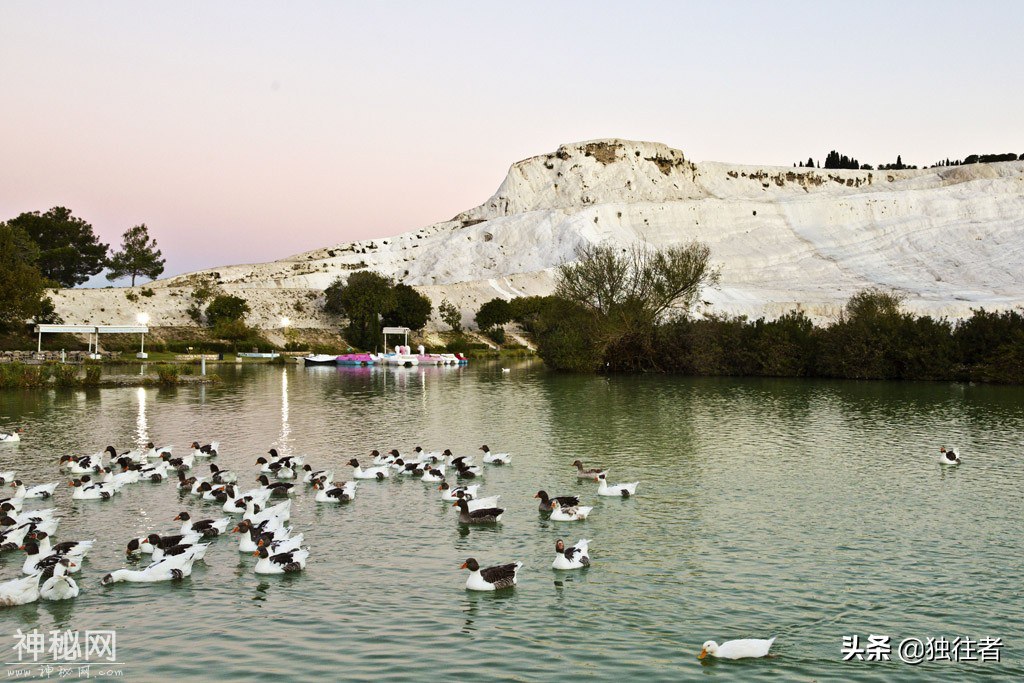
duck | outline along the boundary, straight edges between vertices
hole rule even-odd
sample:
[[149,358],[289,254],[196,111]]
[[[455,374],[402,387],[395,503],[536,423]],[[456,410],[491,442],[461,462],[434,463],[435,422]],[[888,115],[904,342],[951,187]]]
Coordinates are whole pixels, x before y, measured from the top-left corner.
[[234,514],[239,513],[244,513],[247,503],[251,501],[257,506],[261,508],[265,507],[270,498],[271,490],[264,488],[253,489],[245,492],[239,493],[233,486],[229,486],[224,489],[223,498],[224,500],[222,509],[226,512]]
[[[26,535],[25,539],[21,547],[28,555],[23,566],[23,573],[31,574],[40,569],[35,566],[50,556],[55,555],[68,558],[77,565],[80,565],[95,543],[95,539],[88,541],[65,541],[52,546],[49,534],[41,530],[37,530]],[[76,567],[70,571],[77,571],[79,567]]]
[[219,442],[214,441],[206,445],[200,445],[198,441],[194,441],[191,445],[192,453],[190,454],[194,457],[214,457],[218,456]]
[[204,561],[206,552],[212,543],[200,543],[191,541],[189,542],[183,542],[167,547],[155,547],[152,556],[152,561],[158,561],[164,558],[183,554],[184,553],[191,553],[195,561]]
[[11,498],[24,500],[31,499],[46,499],[52,496],[57,487],[58,482],[37,485],[27,488],[20,479],[15,479],[8,485],[16,490]]
[[237,474],[229,470],[220,468],[219,466],[213,463],[209,463],[209,468],[212,474],[211,479],[214,483],[221,484],[229,484],[237,482]]
[[957,465],[961,464],[961,459],[958,452],[955,448],[946,449],[945,447],[941,447],[940,450],[939,463],[943,465]]
[[169,452],[164,452],[159,456],[161,460],[165,462],[171,467],[178,469],[192,469],[195,462],[195,455],[191,454],[185,456],[175,457]]
[[302,548],[288,552],[271,555],[268,546],[262,546],[253,554],[259,558],[254,568],[254,572],[258,574],[279,574],[297,572],[305,568],[309,553],[308,548]]
[[595,468],[587,469],[584,468],[582,461],[577,459],[571,464],[577,469],[577,479],[588,479],[597,481],[600,474],[607,474],[608,470]]
[[126,555],[133,555],[137,553],[153,554],[160,550],[164,550],[182,544],[194,544],[199,542],[202,537],[199,533],[189,532],[191,533],[163,536],[153,532],[147,536],[133,539],[127,543]]
[[403,459],[399,458],[390,466],[397,471],[395,473],[408,476],[421,476],[426,471],[427,465],[423,463],[413,462],[406,463]]
[[483,462],[486,464],[492,464],[499,465],[510,464],[511,458],[512,457],[510,453],[492,453],[486,444],[481,446],[479,450],[484,451]]
[[7,515],[11,515],[15,516],[22,511],[24,503],[23,499],[4,498],[0,500],[0,516]]
[[145,445],[145,446],[133,449],[122,454],[117,458],[125,458],[136,463],[142,463],[146,458],[147,454],[155,448],[154,443],[150,442]]
[[127,484],[136,483],[142,478],[138,469],[125,469],[121,472],[115,474],[109,466],[102,470],[103,476],[99,479],[100,483],[113,484],[117,490]]
[[38,572],[29,576],[11,580],[0,584],[0,606],[14,606],[28,604],[38,601],[40,596],[39,586],[42,573]]
[[84,456],[64,455],[59,460],[60,466],[66,469],[72,474],[78,474],[97,473],[104,467],[103,456],[109,454],[111,460],[115,460],[119,457],[114,446],[107,446],[104,451],[91,455]]
[[306,464],[301,467],[306,473],[303,477],[303,483],[311,484],[318,479],[322,479],[329,482],[333,480],[333,470],[313,470],[311,465]]
[[705,641],[698,656],[698,660],[710,656],[725,659],[758,658],[768,656],[770,649],[777,637],[773,637],[769,639],[744,639],[727,641],[719,645],[714,640]]
[[442,457],[445,458],[445,463],[449,466],[455,466],[456,461],[461,461],[468,465],[473,465],[472,458],[468,458],[467,456],[455,456],[450,449],[445,449],[442,453]]
[[222,498],[227,499],[238,497],[235,495],[236,489],[233,484],[217,484],[213,483],[212,478],[206,478],[193,486],[193,491],[204,500],[220,502]]
[[562,539],[558,539],[555,544],[556,550],[556,556],[552,564],[552,568],[558,570],[571,570],[583,568],[590,566],[589,550],[588,546],[590,541],[587,539],[580,539],[572,546],[567,548]]
[[182,521],[182,525],[180,531],[181,534],[194,533],[200,533],[204,538],[215,537],[224,533],[231,522],[231,518],[227,517],[216,519],[207,519],[192,521],[191,516],[187,511],[181,511],[174,519],[174,521]]
[[16,443],[21,441],[20,435],[24,430],[21,428],[17,428],[11,432],[0,432],[0,443]]
[[552,498],[543,490],[539,490],[534,497],[536,499],[541,499],[537,509],[542,512],[550,512],[552,509],[552,501],[558,501],[559,505],[563,507],[574,507],[579,505],[580,501],[578,496],[560,496]]
[[[441,500],[448,502],[452,502],[461,497],[465,497],[471,500],[477,496],[480,486],[479,484],[469,485],[465,485],[453,487],[444,480],[438,488],[441,493]],[[459,496],[460,491],[464,496]]]
[[5,517],[0,520],[0,525],[7,527],[0,535],[0,552],[16,550],[22,546],[28,534],[37,531],[43,531],[49,534],[55,533],[61,518],[44,519],[37,522],[33,521],[17,524],[11,517]]
[[552,521],[581,521],[586,520],[593,507],[583,506],[570,506],[562,507],[559,503],[558,499],[551,500],[551,514],[549,518]]
[[107,574],[102,578],[100,583],[105,586],[121,582],[157,582],[173,580],[180,580],[191,574],[195,557],[190,551],[181,554],[165,557],[152,563],[142,570],[119,569]]
[[[0,510],[3,514],[0,518],[0,526],[4,527],[13,526],[29,523],[39,523],[47,520],[51,520],[56,512],[55,508],[32,510],[20,512],[21,508],[14,506],[10,501],[6,501],[0,504]],[[3,522],[6,518],[10,523],[5,525]]]
[[602,496],[606,496],[627,498],[635,494],[639,482],[635,482],[615,485],[608,485],[606,479],[606,475],[602,472],[598,477],[599,482],[598,495]]
[[263,488],[270,491],[270,497],[286,498],[294,492],[294,484],[285,482],[275,482],[271,483],[265,473],[256,478]]
[[365,470],[361,468],[357,459],[354,458],[347,462],[354,468],[353,478],[358,479],[375,479],[379,481],[389,477],[388,466],[374,467]]
[[469,509],[468,501],[464,498],[455,501],[453,507],[459,507],[459,522],[463,524],[472,524],[495,523],[499,523],[505,509],[497,508],[484,508],[473,510]]
[[158,458],[164,452],[173,452],[173,445],[169,445],[157,448],[152,442],[148,442],[146,450],[143,453],[140,462],[145,462],[151,459]]
[[496,508],[501,495],[490,496],[485,498],[466,498],[464,494],[460,496],[458,492],[456,495],[457,499],[467,499],[468,507],[471,512],[479,509]]
[[276,505],[262,509],[258,509],[255,503],[251,500],[246,502],[246,509],[243,518],[255,524],[274,517],[280,518],[281,522],[289,522],[291,505],[292,501],[288,499]]
[[427,452],[420,446],[416,446],[414,450],[417,460],[421,462],[428,462],[434,464],[438,464],[444,461],[443,453],[439,452]]
[[483,475],[483,469],[477,466],[467,465],[463,459],[456,459],[454,463],[457,469],[457,477],[462,478],[472,479]]
[[470,557],[459,567],[471,571],[466,583],[466,589],[476,591],[494,591],[514,587],[517,582],[517,573],[522,566],[522,562],[517,562],[494,566],[481,569],[476,559]]
[[394,449],[386,454],[381,454],[377,449],[371,450],[369,455],[371,456],[373,465],[378,466],[391,465],[399,456],[398,451]]
[[304,539],[303,534],[299,534],[282,538],[276,538],[273,532],[263,532],[260,536],[257,542],[257,550],[262,547],[268,548],[268,552],[272,556],[276,554],[290,552],[300,549]]
[[139,469],[140,479],[145,479],[153,483],[161,483],[167,476],[169,465],[166,461],[161,461],[155,464],[144,466]]
[[13,471],[0,471],[0,485],[6,485],[10,482],[16,478],[16,472],[12,470]]
[[243,520],[233,528],[232,532],[240,534],[239,539],[239,552],[256,552],[259,547],[258,543],[261,539],[278,540],[284,540],[290,538],[291,530],[284,526],[284,522],[278,517],[273,517],[254,523],[248,520]]
[[312,485],[317,491],[315,498],[316,502],[331,502],[338,503],[350,501],[354,499],[357,482],[347,482],[339,486],[333,483],[329,485],[322,482],[317,482]]
[[194,495],[198,495],[202,492],[198,491],[199,486],[204,482],[208,481],[210,478],[191,476],[186,478],[183,470],[178,470],[178,477],[179,481],[177,485],[179,489],[187,490]]
[[72,494],[72,499],[77,500],[110,500],[117,491],[113,484],[108,484],[100,482],[92,482],[91,480],[82,478],[71,481],[68,485],[75,489]]
[[39,588],[40,599],[51,601],[58,601],[72,599],[79,595],[80,590],[76,582],[68,573],[73,565],[72,561],[65,557],[59,559],[41,575],[42,582]]
[[435,467],[428,467],[423,473],[421,477],[421,481],[434,483],[439,482],[443,482],[445,479],[445,466],[442,464]]

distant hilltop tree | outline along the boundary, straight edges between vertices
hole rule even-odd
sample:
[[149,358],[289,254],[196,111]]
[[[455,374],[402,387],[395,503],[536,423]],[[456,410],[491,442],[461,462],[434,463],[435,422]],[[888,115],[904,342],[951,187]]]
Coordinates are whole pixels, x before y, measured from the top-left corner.
[[164,270],[165,260],[157,246],[156,240],[149,237],[148,230],[144,223],[131,228],[124,233],[121,250],[112,254],[107,263],[108,271],[105,277],[109,280],[114,280],[127,276],[131,276],[131,286],[134,287],[137,276],[143,276],[153,280],[160,276]]
[[825,169],[841,169],[860,170],[860,163],[854,158],[848,157],[845,155],[840,155],[836,150],[832,150],[826,157],[825,164]]

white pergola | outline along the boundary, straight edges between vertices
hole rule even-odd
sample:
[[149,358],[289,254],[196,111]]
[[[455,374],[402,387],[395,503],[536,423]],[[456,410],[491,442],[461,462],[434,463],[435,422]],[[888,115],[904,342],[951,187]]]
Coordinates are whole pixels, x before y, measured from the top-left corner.
[[386,354],[389,349],[387,339],[389,335],[398,335],[403,336],[403,345],[408,345],[408,337],[411,331],[409,327],[384,327],[382,330],[384,342],[384,349]]
[[[77,334],[85,334],[89,336],[89,354],[93,355],[99,352],[99,334],[138,334],[143,335],[149,331],[146,325],[130,325],[114,326],[47,324],[38,324],[34,329],[38,336],[37,352],[41,352],[42,335],[49,333],[58,334],[62,333]],[[142,342],[144,346],[144,336]]]

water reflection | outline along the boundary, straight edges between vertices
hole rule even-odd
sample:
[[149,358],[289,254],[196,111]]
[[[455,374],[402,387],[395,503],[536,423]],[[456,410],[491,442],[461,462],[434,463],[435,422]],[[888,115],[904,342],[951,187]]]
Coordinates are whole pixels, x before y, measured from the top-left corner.
[[291,427],[289,421],[289,402],[288,379],[288,369],[286,367],[281,369],[281,428],[276,447],[281,455],[287,455],[291,454]]
[[136,392],[136,398],[138,403],[138,407],[136,425],[136,439],[138,447],[144,447],[150,440],[146,412],[146,402],[147,398],[145,388],[139,387]]

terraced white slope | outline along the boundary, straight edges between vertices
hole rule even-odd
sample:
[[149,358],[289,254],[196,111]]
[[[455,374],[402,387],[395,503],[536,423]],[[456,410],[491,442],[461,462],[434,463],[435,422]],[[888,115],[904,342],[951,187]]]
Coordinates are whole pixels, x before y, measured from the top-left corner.
[[[487,202],[448,221],[385,239],[340,244],[268,263],[228,266],[211,270],[225,289],[247,298],[254,309],[250,322],[273,329],[284,314],[302,328],[328,325],[318,310],[317,294],[337,277],[366,267],[419,287],[437,303],[446,297],[461,307],[468,323],[479,304],[493,297],[550,293],[553,269],[587,242],[642,240],[656,246],[700,240],[708,243],[723,275],[719,289],[705,293],[704,311],[772,317],[799,306],[817,319],[833,316],[852,293],[872,285],[904,292],[908,309],[953,317],[969,315],[971,307],[1004,308],[1024,304],[1024,161],[908,171],[843,171],[688,162],[680,151],[655,143],[603,140],[561,146],[557,152],[514,163],[500,188]],[[152,283],[155,295],[135,303],[125,300],[125,290],[65,290],[56,299],[60,313],[69,322],[125,322],[141,308],[149,311],[154,325],[185,324],[191,274]]]

